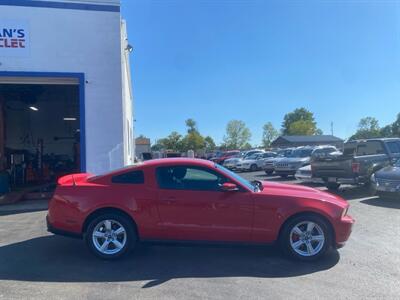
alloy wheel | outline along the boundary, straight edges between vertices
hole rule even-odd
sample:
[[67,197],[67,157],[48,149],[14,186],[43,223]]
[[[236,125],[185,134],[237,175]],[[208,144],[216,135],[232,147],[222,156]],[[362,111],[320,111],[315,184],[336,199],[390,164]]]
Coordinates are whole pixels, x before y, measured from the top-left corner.
[[101,253],[106,255],[115,254],[121,251],[124,247],[127,241],[127,234],[126,230],[122,224],[115,220],[110,219],[106,219],[99,222],[95,227],[92,233],[92,238],[93,244],[97,250]]
[[316,223],[311,221],[304,221],[295,225],[290,232],[289,238],[292,249],[299,255],[308,257],[317,255],[323,247],[325,242],[325,237],[324,232],[320,226]]

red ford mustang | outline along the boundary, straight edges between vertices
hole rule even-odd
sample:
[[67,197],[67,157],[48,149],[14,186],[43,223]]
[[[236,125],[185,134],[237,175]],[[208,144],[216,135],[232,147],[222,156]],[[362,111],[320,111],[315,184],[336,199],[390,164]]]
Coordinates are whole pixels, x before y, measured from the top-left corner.
[[313,260],[322,256],[332,247],[342,247],[349,237],[354,220],[347,214],[349,204],[340,197],[308,187],[267,182],[250,182],[219,165],[205,160],[173,158],[148,161],[142,164],[125,168],[100,176],[93,176],[87,173],[64,176],[59,181],[54,196],[50,202],[47,220],[48,230],[54,233],[84,238],[90,250],[99,257],[109,259],[117,258],[127,253],[139,241],[202,241],[207,242],[278,243],[288,255],[303,260]]

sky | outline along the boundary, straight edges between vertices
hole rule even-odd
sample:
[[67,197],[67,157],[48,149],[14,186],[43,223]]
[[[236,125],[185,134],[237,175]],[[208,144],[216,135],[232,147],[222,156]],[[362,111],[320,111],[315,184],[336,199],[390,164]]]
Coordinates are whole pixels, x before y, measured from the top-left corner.
[[304,107],[313,112],[318,126],[326,134],[330,134],[332,121],[334,135],[345,139],[355,132],[359,120],[363,117],[372,116],[378,119],[381,126],[392,123],[400,109],[400,1],[261,1],[135,0],[122,0],[122,16],[127,20],[129,40],[133,47],[131,66],[134,101],[135,135],[142,134],[154,140],[167,136],[171,131],[186,132],[185,120],[189,118],[196,120],[201,134],[212,136],[218,143],[222,141],[228,122],[233,119],[243,120],[251,131],[253,145],[261,145],[263,123],[270,122],[280,130],[284,115],[299,107]]

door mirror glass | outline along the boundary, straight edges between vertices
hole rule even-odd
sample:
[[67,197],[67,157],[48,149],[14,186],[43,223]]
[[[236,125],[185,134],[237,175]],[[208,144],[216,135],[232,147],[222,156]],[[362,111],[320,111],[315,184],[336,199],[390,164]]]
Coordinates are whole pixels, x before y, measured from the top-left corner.
[[223,183],[221,186],[221,190],[224,191],[237,191],[239,190],[236,184],[232,183],[230,183],[226,182],[228,183]]

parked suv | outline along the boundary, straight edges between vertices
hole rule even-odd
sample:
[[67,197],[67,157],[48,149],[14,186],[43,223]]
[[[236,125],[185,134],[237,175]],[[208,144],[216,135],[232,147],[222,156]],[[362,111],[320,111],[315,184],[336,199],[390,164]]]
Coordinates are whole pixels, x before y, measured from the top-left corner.
[[282,159],[275,163],[275,173],[281,177],[294,176],[297,170],[302,167],[310,164],[311,157],[319,158],[317,157],[326,157],[330,153],[337,152],[337,148],[333,146],[319,146],[315,147],[307,146],[303,146],[305,147],[300,147],[294,150],[291,155],[287,158]]
[[277,156],[275,157],[268,158],[263,160],[263,164],[262,168],[265,172],[266,174],[270,175],[274,173],[275,167],[275,163],[281,160],[286,157],[289,157],[294,150],[296,148],[289,148],[285,149],[282,149],[277,151]]
[[339,155],[332,155],[325,157],[315,158],[311,164],[313,176],[321,178],[324,180],[326,186],[331,189],[337,189],[342,184],[370,184],[370,179],[372,174],[380,169],[393,163],[400,157],[400,138],[382,138],[378,139],[359,140],[351,141],[345,144],[343,154]]

